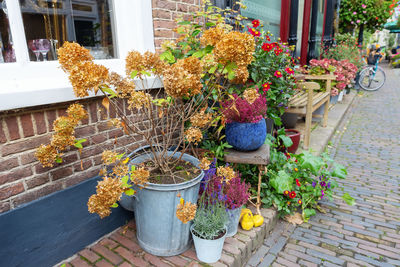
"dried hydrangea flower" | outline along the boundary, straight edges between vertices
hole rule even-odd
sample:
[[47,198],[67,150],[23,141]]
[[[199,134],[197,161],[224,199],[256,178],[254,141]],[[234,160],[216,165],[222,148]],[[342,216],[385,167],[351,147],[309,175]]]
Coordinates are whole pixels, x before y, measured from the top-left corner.
[[204,113],[206,112],[203,110],[193,115],[190,119],[191,124],[195,127],[202,128],[206,126],[211,122],[212,118],[212,114],[208,113]]
[[112,164],[116,162],[118,158],[118,153],[114,152],[110,150],[104,150],[102,154],[102,160],[104,164],[108,165]]
[[226,182],[228,182],[233,178],[234,178],[236,174],[232,168],[228,166],[222,167],[224,166],[221,166],[217,168],[217,172],[216,172],[218,176],[224,177]]
[[95,93],[97,93],[99,86],[104,84],[108,81],[109,77],[108,69],[101,65],[96,64],[91,61],[84,62],[80,62],[73,66],[70,71],[69,79],[73,87],[74,92],[77,97],[84,97],[89,96],[89,91],[94,90]]
[[180,200],[180,203],[178,203],[176,212],[176,216],[181,222],[185,224],[190,221],[194,219],[195,215],[196,215],[197,205],[190,202],[189,201],[185,203],[184,199],[182,197]]
[[201,60],[203,67],[203,69],[207,71],[214,67],[218,65],[218,62],[216,62],[215,58],[213,53],[209,53],[205,55]]
[[150,174],[148,170],[147,170],[143,167],[139,168],[138,168],[130,173],[130,177],[132,182],[137,185],[146,186],[144,185],[150,181],[148,180],[150,175]]
[[63,116],[59,117],[53,122],[53,130],[57,133],[66,135],[70,135],[74,134],[74,127],[77,125],[73,122],[75,121],[69,117]]
[[126,62],[125,69],[126,67],[126,73],[129,77],[133,71],[137,71],[139,74],[139,72],[144,70],[144,59],[142,54],[137,51],[132,51],[130,52],[129,52],[125,60]]
[[51,146],[52,146],[59,151],[65,150],[67,148],[75,143],[75,136],[71,135],[58,134],[54,134],[51,141]]
[[200,39],[201,44],[205,46],[209,45],[214,46],[221,40],[223,39],[226,32],[225,29],[222,28],[217,26],[217,27],[210,28],[204,31],[204,32],[201,38]]
[[149,107],[151,103],[152,99],[151,95],[142,91],[135,91],[137,92],[133,92],[128,99],[129,109],[137,109],[139,110],[144,107],[149,108]]
[[144,66],[147,71],[151,71],[155,74],[158,75],[162,75],[165,70],[168,66],[168,64],[161,60],[159,56],[155,53],[153,53],[148,51],[143,54],[144,60]]
[[120,97],[124,98],[128,96],[132,93],[135,92],[135,83],[127,78],[124,78],[120,75],[114,72],[111,72],[109,79],[109,83],[114,87],[116,92],[119,93]]
[[255,50],[255,43],[254,39],[250,34],[233,31],[224,35],[223,39],[217,43],[214,49],[214,53],[218,61],[223,64],[226,64],[230,62],[235,62],[239,66],[247,66],[252,62],[253,58],[253,54]]
[[169,49],[173,49],[176,48],[176,43],[172,40],[166,40],[162,42],[161,45],[162,50],[165,51]]
[[240,66],[235,69],[235,77],[231,82],[234,84],[245,84],[247,81],[249,76],[249,72],[248,71],[247,66]]
[[67,72],[69,72],[71,68],[80,62],[85,61],[91,61],[93,60],[93,56],[91,55],[89,50],[83,47],[76,43],[72,43],[67,41],[68,42],[64,42],[63,46],[57,50],[58,58],[58,60],[61,65],[62,69]]
[[209,160],[207,160],[209,159],[205,157],[201,159],[200,162],[199,167],[203,170],[207,170],[209,169],[212,162]]
[[202,133],[200,129],[196,127],[189,127],[185,132],[185,139],[190,143],[198,144],[202,139],[203,137]]
[[45,145],[41,144],[37,149],[35,153],[35,157],[39,160],[43,167],[52,167],[56,159],[59,155],[54,147],[50,145]]
[[250,104],[254,103],[260,96],[260,95],[256,89],[252,88],[249,88],[245,90],[243,94],[243,98]]
[[167,94],[171,96],[176,97],[192,96],[201,93],[203,86],[201,82],[202,65],[200,60],[194,57],[190,57],[183,59],[179,59],[176,63],[171,66],[164,72],[163,81],[165,90]]
[[120,200],[121,196],[124,191],[122,187],[122,182],[117,178],[115,179],[105,176],[102,181],[99,181],[96,190],[96,194],[90,197],[88,203],[88,209],[90,213],[96,213],[102,218],[106,217],[110,215],[111,211],[110,207],[119,200]]
[[66,112],[67,112],[69,118],[71,118],[71,119],[75,125],[77,125],[79,121],[87,117],[87,113],[82,104],[73,104],[69,106]]
[[129,171],[129,166],[128,166],[125,164],[119,164],[115,166],[112,170],[113,170],[113,174],[118,177],[123,177],[127,175],[128,175]]
[[108,122],[108,124],[111,128],[111,126],[118,128],[121,127],[121,120],[118,118],[112,118],[114,119],[110,119]]

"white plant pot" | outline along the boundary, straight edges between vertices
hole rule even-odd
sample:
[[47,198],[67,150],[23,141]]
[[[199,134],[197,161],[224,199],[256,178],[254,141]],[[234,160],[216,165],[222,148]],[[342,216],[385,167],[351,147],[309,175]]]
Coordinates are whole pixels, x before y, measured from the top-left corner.
[[209,240],[203,239],[193,234],[193,224],[191,227],[191,231],[197,257],[201,262],[208,263],[214,263],[218,261],[221,257],[223,246],[226,236],[227,231],[227,227],[225,225],[225,235],[222,237],[218,239],[214,240]]
[[343,96],[344,94],[343,90],[341,91],[340,91],[338,99],[338,102],[341,102],[343,100]]

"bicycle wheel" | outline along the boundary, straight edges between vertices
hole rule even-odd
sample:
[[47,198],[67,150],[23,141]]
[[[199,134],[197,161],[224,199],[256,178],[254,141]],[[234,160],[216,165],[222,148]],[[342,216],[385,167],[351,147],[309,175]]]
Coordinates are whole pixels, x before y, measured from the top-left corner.
[[378,67],[377,72],[376,70],[375,76],[373,75],[374,71],[374,67],[370,67],[363,70],[360,75],[359,84],[362,89],[369,91],[373,91],[377,90],[383,86],[385,82],[386,78],[385,73],[382,68]]

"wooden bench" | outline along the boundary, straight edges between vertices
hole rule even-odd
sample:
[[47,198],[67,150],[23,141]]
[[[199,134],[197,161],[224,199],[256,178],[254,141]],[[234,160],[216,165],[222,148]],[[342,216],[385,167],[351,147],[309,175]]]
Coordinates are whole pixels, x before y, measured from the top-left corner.
[[313,112],[320,107],[325,103],[326,103],[324,111],[322,127],[326,127],[327,123],[328,113],[330,98],[330,92],[314,92],[314,90],[320,90],[320,85],[315,82],[304,82],[298,84],[300,91],[295,94],[290,100],[288,108],[286,111],[288,113],[293,113],[306,116],[305,126],[306,125],[304,136],[304,141],[303,148],[308,150],[310,142],[311,127],[312,117]]

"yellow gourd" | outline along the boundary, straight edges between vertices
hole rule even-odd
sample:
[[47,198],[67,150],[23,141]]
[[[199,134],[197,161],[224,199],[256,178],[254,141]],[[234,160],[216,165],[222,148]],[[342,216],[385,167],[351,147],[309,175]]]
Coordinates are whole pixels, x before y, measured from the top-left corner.
[[251,210],[246,208],[244,209],[242,209],[241,212],[239,221],[241,221],[243,217],[244,214],[250,214],[248,215],[253,216]]
[[245,230],[251,230],[253,227],[254,223],[252,217],[253,216],[251,216],[247,213],[245,213],[242,218],[241,223],[241,227]]
[[258,227],[262,225],[264,221],[264,220],[263,216],[256,214],[258,215],[254,215],[253,217],[254,227]]

